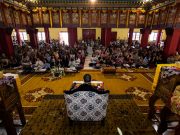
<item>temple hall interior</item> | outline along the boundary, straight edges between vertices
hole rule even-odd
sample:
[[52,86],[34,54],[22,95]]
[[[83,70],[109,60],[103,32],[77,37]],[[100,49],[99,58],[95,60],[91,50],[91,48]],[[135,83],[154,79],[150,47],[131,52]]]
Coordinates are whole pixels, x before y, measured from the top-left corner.
[[0,0],[0,135],[180,135],[180,0]]

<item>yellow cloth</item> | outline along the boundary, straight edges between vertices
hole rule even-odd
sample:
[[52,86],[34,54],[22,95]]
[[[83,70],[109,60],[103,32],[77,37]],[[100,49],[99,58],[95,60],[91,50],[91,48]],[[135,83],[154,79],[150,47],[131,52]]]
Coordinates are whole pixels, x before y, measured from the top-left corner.
[[153,92],[156,88],[158,81],[160,73],[162,67],[169,67],[176,66],[176,64],[158,64],[156,70],[154,80],[152,86],[152,88]]

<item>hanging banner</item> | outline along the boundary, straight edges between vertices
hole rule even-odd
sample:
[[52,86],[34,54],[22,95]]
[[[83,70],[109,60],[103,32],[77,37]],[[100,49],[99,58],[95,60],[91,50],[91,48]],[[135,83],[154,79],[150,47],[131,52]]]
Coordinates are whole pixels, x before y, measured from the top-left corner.
[[157,26],[158,25],[159,17],[159,12],[156,12],[154,15],[153,26]]
[[108,24],[107,20],[108,22],[108,15],[107,10],[102,10],[101,13],[100,17],[101,27],[106,27]]
[[151,27],[152,24],[153,14],[148,14],[148,17],[147,26]]
[[23,26],[27,26],[27,24],[26,13],[23,13],[22,11],[21,16],[22,20],[22,24]]
[[12,15],[13,17],[13,15],[11,11],[11,8],[6,7],[2,9],[4,9],[4,12],[6,20],[6,25],[11,26],[13,25]]
[[91,26],[94,27],[98,27],[100,23],[100,16],[99,12],[100,14],[99,10],[91,10]]
[[127,13],[127,11],[120,11],[119,18],[119,27],[126,27]]
[[64,9],[63,11],[62,9],[62,16],[63,22],[62,20],[63,26],[63,27],[67,27],[71,25],[71,11],[69,10]]
[[60,21],[59,23],[60,19],[60,15],[59,17],[60,13],[59,15],[59,10],[52,10],[52,23],[53,27],[60,27]]
[[166,21],[167,11],[168,10],[164,11],[161,11],[160,16],[160,20],[159,24],[162,26],[164,26]]
[[176,15],[175,24],[176,27],[180,27],[180,8],[179,8]]
[[88,27],[90,23],[89,22],[89,11],[87,10],[82,10],[82,27]]
[[144,27],[145,25],[145,14],[144,13],[140,13],[138,16],[138,27]]
[[40,23],[39,14],[38,12],[33,12],[35,13],[32,13],[33,20],[33,24],[36,26],[38,26],[42,23]]
[[80,23],[79,20],[80,20],[79,17],[79,13],[77,9],[73,9],[72,12],[71,16],[72,18],[71,17],[72,21],[72,27],[78,27]]
[[169,13],[167,21],[167,26],[169,27],[173,26],[175,15],[176,17],[176,12],[177,8],[170,8],[169,11]]
[[135,27],[136,21],[136,13],[130,13],[129,16],[129,27]]
[[29,26],[33,26],[32,25],[31,15],[29,14],[27,14],[27,21]]
[[118,10],[113,10],[109,12],[109,26],[112,27],[116,27],[117,25],[117,24]]
[[49,17],[49,13],[47,9],[46,11],[42,11],[42,15],[43,25],[46,26],[50,26],[50,21],[49,23],[50,18]]
[[20,27],[20,11],[18,11],[14,10],[13,14],[14,12],[14,18],[16,27]]

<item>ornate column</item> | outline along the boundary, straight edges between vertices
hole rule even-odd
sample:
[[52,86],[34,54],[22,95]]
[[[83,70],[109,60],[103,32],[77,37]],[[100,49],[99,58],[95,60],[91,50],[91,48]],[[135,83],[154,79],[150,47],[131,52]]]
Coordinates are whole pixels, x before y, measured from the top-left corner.
[[146,47],[148,44],[149,34],[151,34],[151,30],[147,28],[143,29],[140,29],[141,35],[142,33],[141,42],[141,47]]
[[178,50],[180,53],[179,49],[180,43],[180,29],[172,28],[167,28],[165,29],[167,37],[166,38],[164,50],[164,57],[169,57],[167,56],[174,55]]
[[32,47],[33,48],[38,48],[38,44],[37,35],[38,29],[32,28],[27,28],[26,30],[29,35],[30,40],[30,44]]
[[74,45],[77,41],[77,28],[68,28],[68,36],[69,44],[70,46],[74,46]]
[[13,45],[11,36],[13,29],[14,28],[0,28],[0,34],[1,32],[0,41],[0,48],[2,52],[3,53],[4,53],[9,57],[13,55],[14,53]]
[[156,41],[156,45],[159,45],[162,32],[162,29],[160,29],[159,28],[157,37]]
[[46,43],[50,43],[50,39],[49,28],[48,27],[44,27],[45,37],[46,39]]
[[16,37],[19,45],[22,45],[22,42],[20,36],[19,29],[16,28],[15,30],[16,34]]
[[133,36],[134,28],[129,28],[129,32],[128,43],[130,46],[132,44],[132,40]]

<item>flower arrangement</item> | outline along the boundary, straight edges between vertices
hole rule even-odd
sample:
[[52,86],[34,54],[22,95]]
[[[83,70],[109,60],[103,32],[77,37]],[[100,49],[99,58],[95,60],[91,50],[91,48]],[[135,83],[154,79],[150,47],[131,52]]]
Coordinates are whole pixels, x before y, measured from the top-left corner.
[[55,67],[51,69],[52,76],[55,77],[60,77],[64,75],[64,69],[59,67]]

